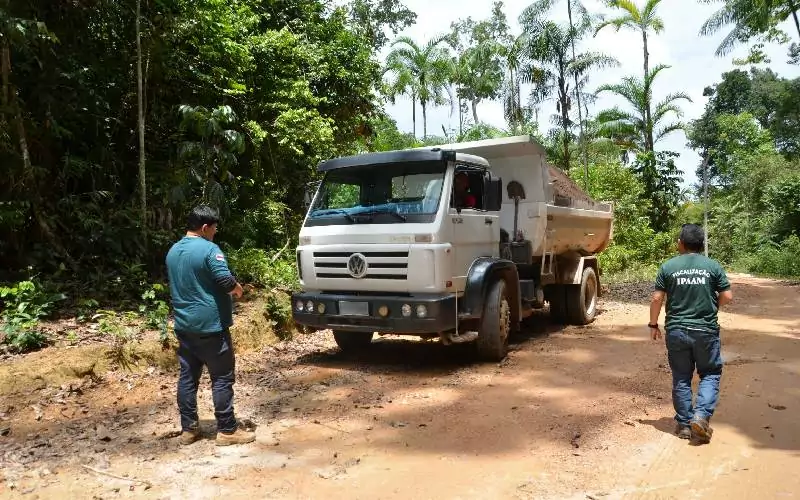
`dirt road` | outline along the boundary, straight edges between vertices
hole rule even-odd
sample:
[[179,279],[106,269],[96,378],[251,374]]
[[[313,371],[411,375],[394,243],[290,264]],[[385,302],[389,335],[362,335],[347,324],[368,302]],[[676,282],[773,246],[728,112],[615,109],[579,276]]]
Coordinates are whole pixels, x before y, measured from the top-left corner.
[[[369,355],[354,359],[341,356],[328,336],[307,337],[238,359],[237,406],[240,418],[251,418],[258,426],[256,444],[218,449],[210,439],[180,448],[171,432],[178,428],[174,399],[174,373],[114,374],[76,390],[54,388],[16,395],[0,403],[0,429],[11,428],[0,440],[0,495],[7,498],[372,498],[512,498],[535,499],[793,498],[800,495],[800,425],[800,288],[744,276],[732,276],[736,302],[721,316],[725,364],[712,444],[695,447],[673,436],[670,378],[663,343],[650,341],[646,327],[648,285],[623,287],[605,297],[597,321],[588,327],[562,329],[548,324],[546,316],[517,340],[505,362],[480,366],[440,344],[390,340],[377,342]],[[199,400],[205,428],[211,433],[214,418],[206,375]]]

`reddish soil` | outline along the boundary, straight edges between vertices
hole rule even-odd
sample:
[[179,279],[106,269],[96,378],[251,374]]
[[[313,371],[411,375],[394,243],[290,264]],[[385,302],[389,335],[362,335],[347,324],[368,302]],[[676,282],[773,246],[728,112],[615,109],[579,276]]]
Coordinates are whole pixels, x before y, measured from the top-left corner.
[[573,199],[574,200],[587,202],[591,204],[595,202],[564,172],[560,169],[554,166],[549,166],[549,172],[555,194],[561,196]]
[[209,439],[181,448],[174,437],[179,424],[175,407],[175,373],[156,369],[136,375],[117,371],[70,386],[33,389],[4,396],[0,404],[0,493],[3,498],[481,498],[615,499],[630,498],[793,498],[800,488],[800,439],[800,325],[798,289],[775,281],[732,275],[735,302],[722,313],[724,367],[720,403],[712,424],[716,431],[710,445],[694,446],[673,436],[670,378],[663,342],[650,341],[646,327],[648,285],[615,287],[602,299],[600,315],[592,326],[563,328],[550,324],[544,311],[515,341],[508,359],[498,364],[476,364],[461,350],[431,342],[380,339],[369,353],[356,358],[340,355],[328,333],[306,335],[252,354],[241,354],[237,361],[236,412],[257,424],[255,444],[218,448],[213,444],[213,414],[206,375],[198,399]]

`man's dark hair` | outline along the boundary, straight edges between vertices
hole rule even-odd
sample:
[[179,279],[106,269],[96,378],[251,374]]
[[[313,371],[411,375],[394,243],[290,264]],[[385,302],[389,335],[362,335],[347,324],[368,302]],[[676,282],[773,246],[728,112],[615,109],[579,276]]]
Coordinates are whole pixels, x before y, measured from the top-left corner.
[[198,205],[188,214],[187,221],[187,229],[191,231],[199,230],[204,225],[209,225],[218,224],[220,220],[218,211],[206,205]]
[[686,249],[692,252],[699,252],[703,250],[705,237],[703,229],[698,224],[683,224],[679,238]]

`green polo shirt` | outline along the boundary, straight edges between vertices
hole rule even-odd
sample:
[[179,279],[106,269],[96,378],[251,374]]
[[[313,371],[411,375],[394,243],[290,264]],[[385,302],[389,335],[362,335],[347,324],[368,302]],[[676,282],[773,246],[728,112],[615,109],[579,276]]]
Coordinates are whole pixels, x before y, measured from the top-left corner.
[[166,262],[174,315],[174,327],[176,331],[192,333],[207,333],[220,332],[232,326],[232,298],[229,292],[234,288],[236,281],[228,267],[225,256],[219,247],[212,242],[200,237],[185,236],[171,247],[166,256]]
[[718,311],[718,294],[731,288],[723,267],[716,261],[697,253],[687,253],[673,258],[661,265],[655,281],[655,289],[667,293],[665,329],[669,330],[676,328],[698,329],[709,331],[719,330],[717,315]]

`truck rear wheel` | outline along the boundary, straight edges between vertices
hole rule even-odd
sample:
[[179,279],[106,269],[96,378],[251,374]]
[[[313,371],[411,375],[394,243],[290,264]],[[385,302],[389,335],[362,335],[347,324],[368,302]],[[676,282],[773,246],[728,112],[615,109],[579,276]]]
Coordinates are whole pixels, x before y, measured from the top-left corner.
[[598,296],[598,282],[595,270],[591,267],[586,267],[582,274],[580,285],[568,285],[566,295],[567,316],[570,323],[577,325],[585,325],[592,322],[596,316]]
[[343,352],[350,352],[362,350],[366,348],[372,343],[373,333],[369,332],[354,332],[338,330],[334,330],[333,335],[336,343]]
[[499,279],[491,284],[487,295],[479,330],[479,334],[476,343],[477,353],[480,358],[487,361],[501,361],[508,354],[508,340],[511,329],[511,305],[507,294],[505,280]]

